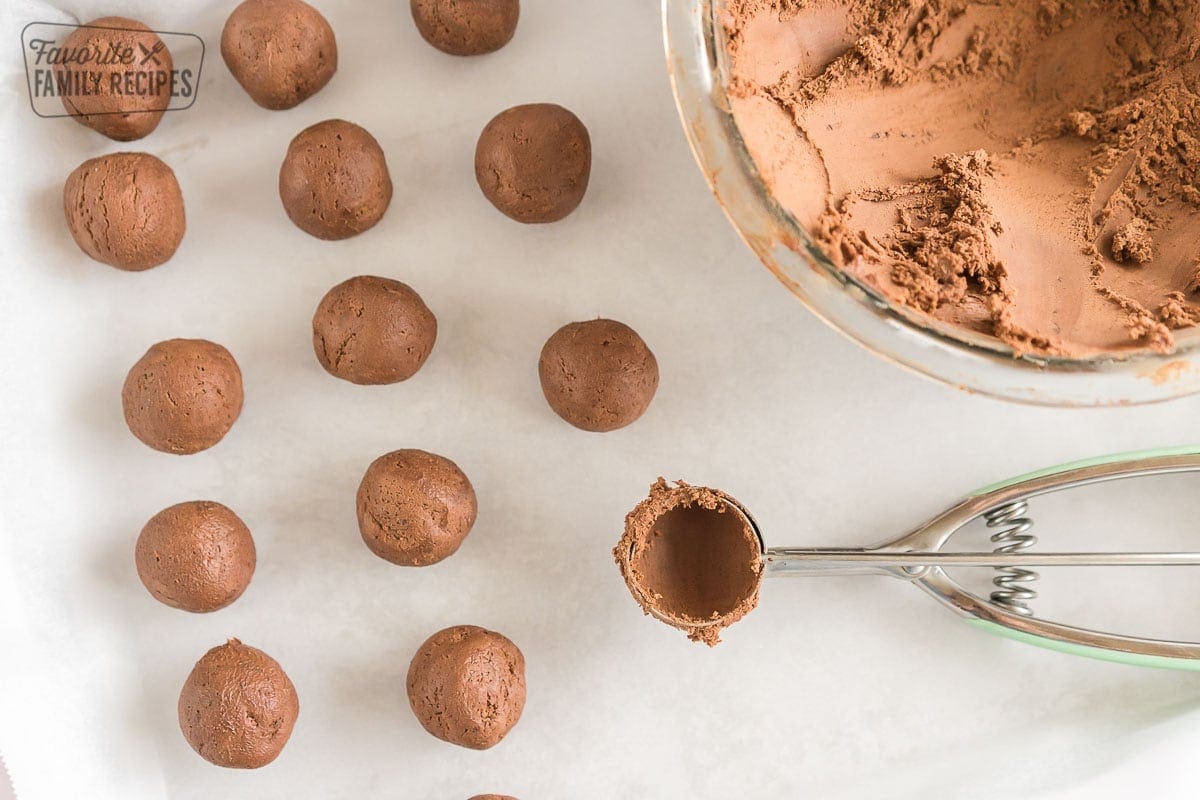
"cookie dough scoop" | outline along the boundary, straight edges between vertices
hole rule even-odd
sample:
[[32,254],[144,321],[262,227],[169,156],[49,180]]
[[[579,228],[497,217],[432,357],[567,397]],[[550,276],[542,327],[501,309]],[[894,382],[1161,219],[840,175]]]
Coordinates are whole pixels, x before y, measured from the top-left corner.
[[[1200,643],[1152,639],[1075,627],[1034,616],[1036,566],[1107,567],[1200,566],[1200,552],[1038,552],[1028,511],[1031,498],[1093,484],[1156,475],[1200,472],[1200,447],[1185,447],[1088,459],[1040,471],[983,488],[911,532],[874,546],[829,548],[765,547],[757,524],[744,505],[720,490],[658,479],[648,496],[627,515],[623,535],[612,553],[630,591],[645,613],[686,632],[691,639],[714,646],[725,628],[755,609],[764,576],[884,575],[909,582],[925,591],[971,626],[1007,638],[1061,652],[1133,665],[1200,671]],[[950,551],[949,541],[973,523],[985,523],[994,551]],[[964,587],[949,571],[961,568],[992,568],[994,589],[986,598]]]

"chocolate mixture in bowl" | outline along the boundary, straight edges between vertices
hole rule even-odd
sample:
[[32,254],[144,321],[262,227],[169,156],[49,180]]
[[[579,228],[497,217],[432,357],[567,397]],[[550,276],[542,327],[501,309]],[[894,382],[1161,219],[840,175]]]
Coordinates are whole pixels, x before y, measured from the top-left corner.
[[1003,2],[944,0],[718,0],[731,70],[729,93],[737,125],[769,190],[838,265],[892,302],[959,328],[995,337],[1019,354],[1079,357],[1174,349],[1176,331],[1200,324],[1200,246],[1196,234],[1200,207],[1200,0],[1007,0]]

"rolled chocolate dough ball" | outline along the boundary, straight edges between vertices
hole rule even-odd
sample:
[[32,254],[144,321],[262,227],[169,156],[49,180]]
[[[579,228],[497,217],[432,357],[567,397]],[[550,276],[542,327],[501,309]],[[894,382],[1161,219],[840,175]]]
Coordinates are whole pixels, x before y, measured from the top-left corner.
[[84,72],[93,84],[88,94],[63,94],[62,101],[66,110],[77,122],[117,141],[132,141],[146,136],[158,126],[171,100],[173,60],[170,52],[157,34],[137,20],[114,16],[97,19],[80,26],[65,39],[62,47],[64,51],[112,53],[128,53],[128,58],[100,60],[112,63],[99,63],[93,60],[84,65],[74,63],[56,66],[55,76],[65,80]]
[[478,139],[475,156],[475,170],[478,183],[487,199],[500,211],[511,218],[524,223],[546,223],[562,219],[578,207],[587,189],[591,165],[591,145],[588,131],[580,120],[569,110],[555,104],[533,104],[513,107],[499,114],[488,123]]
[[250,582],[256,565],[256,550],[250,531],[241,519],[229,508],[219,503],[207,501],[190,501],[171,506],[154,515],[142,529],[135,546],[135,559],[138,575],[147,590],[159,601],[175,608],[198,613],[215,611],[230,604],[240,597]]
[[182,240],[186,226],[183,198],[174,173],[170,167],[158,158],[147,153],[121,152],[86,160],[70,174],[64,186],[63,201],[68,228],[77,245],[92,259],[128,271],[141,271],[160,265],[171,258]]
[[467,56],[484,54],[498,50],[512,39],[518,23],[520,7],[519,0],[411,0],[411,12],[418,31],[425,40],[439,50],[452,55]]
[[312,319],[314,349],[319,362],[332,375],[360,385],[388,384],[406,380],[416,373],[426,361],[435,343],[437,332],[436,318],[413,289],[401,282],[381,277],[357,276],[335,286],[322,299]]
[[209,650],[195,666],[183,686],[178,703],[179,723],[184,736],[193,749],[206,760],[219,766],[234,768],[258,768],[270,763],[278,756],[290,737],[299,712],[298,697],[294,686],[277,661],[259,650],[231,638],[227,643]]
[[457,550],[475,522],[477,511],[476,495],[470,481],[454,462],[441,456],[414,449],[402,449],[385,454],[372,463],[363,477],[357,493],[357,515],[362,538],[370,550],[380,557],[395,564],[407,566],[426,566],[447,558]]
[[337,71],[337,46],[333,30],[319,11],[301,0],[246,0],[237,6],[226,21],[221,38],[221,53],[230,72],[255,103],[267,109],[280,110],[294,107],[322,89]]
[[477,750],[487,749],[499,743],[518,722],[526,701],[525,664],[523,655],[514,643],[501,634],[471,625],[459,625],[441,630],[423,643],[411,662],[407,677],[407,692],[412,710],[423,727],[434,736],[450,743]]
[[317,123],[299,133],[291,142],[280,171],[279,190],[283,205],[290,219],[301,229],[318,238],[329,240],[345,239],[368,230],[381,219],[390,202],[393,189],[383,151],[373,136],[364,129],[350,122],[334,119]]
[[642,415],[655,395],[659,379],[658,365],[654,355],[636,332],[622,323],[606,318],[568,324],[557,331],[547,340],[541,352],[538,369],[543,394],[551,407],[559,416],[577,428],[594,432],[607,432],[629,425]]
[[156,450],[177,454],[191,454],[207,449],[221,440],[239,416],[243,402],[242,376],[234,357],[222,346],[206,340],[194,339],[173,339],[154,344],[128,373],[123,387],[122,398],[125,420],[131,432],[144,443]]

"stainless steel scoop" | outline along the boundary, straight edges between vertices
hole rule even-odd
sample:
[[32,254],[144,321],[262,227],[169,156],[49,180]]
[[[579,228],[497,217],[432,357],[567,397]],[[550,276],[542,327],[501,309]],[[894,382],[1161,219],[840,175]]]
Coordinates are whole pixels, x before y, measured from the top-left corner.
[[[1028,499],[1087,485],[1127,478],[1200,471],[1200,445],[1103,457],[1054,467],[983,488],[915,530],[896,539],[866,548],[818,548],[766,547],[756,522],[747,510],[732,498],[725,497],[744,517],[759,538],[766,576],[815,576],[880,574],[902,579],[920,587],[974,627],[1004,637],[1066,653],[1139,666],[1200,671],[1200,643],[1140,638],[1069,626],[1035,618],[1028,603],[1037,595],[1029,585],[1039,577],[1031,566],[1200,566],[1200,552],[1038,552],[1030,549],[1037,541],[1029,532],[1033,522],[1025,515]],[[944,552],[948,540],[969,523],[982,518],[996,531],[991,540],[999,545],[995,552]],[[997,570],[996,589],[987,599],[968,591],[945,572],[946,567],[989,567]]]

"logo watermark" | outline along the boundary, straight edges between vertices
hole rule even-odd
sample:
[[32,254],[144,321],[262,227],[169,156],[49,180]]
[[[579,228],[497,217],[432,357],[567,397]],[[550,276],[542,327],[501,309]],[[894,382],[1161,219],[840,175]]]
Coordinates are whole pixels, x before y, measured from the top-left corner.
[[64,117],[80,111],[70,111],[90,99],[104,98],[105,111],[88,110],[87,114],[120,114],[147,111],[147,99],[160,98],[166,103],[155,103],[158,110],[175,111],[190,108],[196,101],[205,52],[204,41],[196,34],[115,27],[44,22],[31,22],[22,29],[21,37],[31,108],[40,117]]

